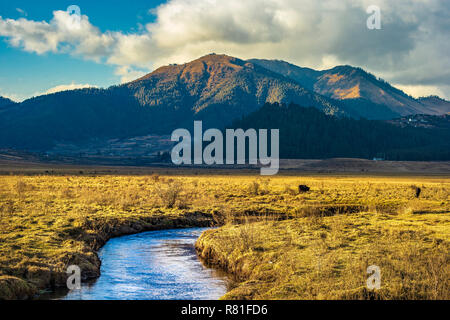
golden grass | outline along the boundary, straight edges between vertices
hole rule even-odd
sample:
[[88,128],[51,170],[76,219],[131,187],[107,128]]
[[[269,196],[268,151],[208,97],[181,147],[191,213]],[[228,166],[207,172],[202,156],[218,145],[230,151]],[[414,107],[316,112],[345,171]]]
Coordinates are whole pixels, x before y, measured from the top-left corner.
[[[327,217],[311,217],[282,221],[260,222],[241,225],[230,225],[217,230],[207,231],[200,239],[197,244],[200,255],[211,263],[220,266],[236,276],[239,284],[223,298],[228,299],[368,299],[372,298],[385,299],[450,299],[449,245],[450,233],[450,218],[446,215],[436,215],[435,217],[380,214],[365,212]],[[381,267],[382,285],[380,290],[372,292],[366,288],[367,268],[370,264]]]
[[358,84],[353,87],[345,89],[335,89],[333,95],[334,98],[343,100],[348,99],[354,99],[359,98],[361,97],[360,93],[360,89],[359,84]]
[[[207,225],[213,220],[227,226],[204,236],[200,242],[231,266],[236,256],[243,264],[239,273],[246,282],[225,297],[302,298],[306,297],[327,298],[344,298],[363,297],[360,280],[367,276],[354,271],[366,265],[347,262],[366,257],[362,252],[370,252],[375,239],[379,244],[374,256],[382,257],[385,250],[392,256],[398,255],[397,260],[377,261],[385,274],[403,272],[402,257],[406,254],[413,256],[415,246],[420,249],[414,264],[424,270],[434,270],[428,264],[438,263],[432,259],[444,259],[439,266],[448,266],[448,254],[442,258],[441,248],[448,249],[450,180],[445,178],[335,177],[302,177],[206,176],[22,176],[0,176],[0,298],[29,298],[32,292],[65,284],[65,270],[69,264],[78,264],[82,269],[84,278],[99,276],[99,262],[96,251],[112,236],[162,228]],[[403,293],[394,288],[381,297],[388,298],[417,298],[442,297],[444,293],[438,283],[431,290],[431,280],[424,280],[428,285],[418,284],[416,289]],[[230,246],[217,246],[217,240],[223,237],[242,244],[230,252]],[[324,266],[319,273],[310,273],[312,266],[317,263],[318,256],[323,266],[336,265],[334,274]],[[311,192],[298,194],[298,184],[305,184],[311,187]],[[331,279],[328,287],[314,284],[317,279]],[[253,221],[263,217],[265,221],[234,226],[233,222]],[[333,279],[345,282],[345,289],[335,289]],[[353,283],[346,279],[344,269],[355,273]],[[422,187],[421,197],[417,200],[412,185]],[[405,268],[407,282],[415,273]],[[442,275],[442,267],[434,271],[438,280]],[[234,294],[244,287],[248,294]],[[400,239],[389,247],[390,238]],[[303,287],[313,292],[305,297]],[[290,220],[273,222],[272,217]],[[272,272],[275,267],[283,272]],[[261,274],[270,278],[259,279]],[[399,286],[395,280],[392,285]]]

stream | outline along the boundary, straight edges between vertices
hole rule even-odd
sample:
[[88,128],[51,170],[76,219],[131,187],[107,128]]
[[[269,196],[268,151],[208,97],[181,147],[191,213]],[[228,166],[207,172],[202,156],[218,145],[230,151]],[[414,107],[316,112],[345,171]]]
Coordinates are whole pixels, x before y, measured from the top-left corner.
[[197,239],[206,228],[190,228],[153,231],[110,239],[99,252],[99,256],[102,262],[101,275],[95,282],[83,284],[81,290],[73,290],[58,299],[68,300],[213,300],[218,299],[226,293],[229,282],[225,274],[219,271],[204,266],[198,258],[194,246]]

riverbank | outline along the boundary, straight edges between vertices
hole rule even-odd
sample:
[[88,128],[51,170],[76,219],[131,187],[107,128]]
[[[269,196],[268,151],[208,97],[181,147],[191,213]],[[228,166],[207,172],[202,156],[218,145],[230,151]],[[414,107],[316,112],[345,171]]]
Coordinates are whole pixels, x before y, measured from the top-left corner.
[[50,261],[36,263],[34,259],[25,263],[20,262],[17,266],[7,270],[12,275],[0,275],[0,299],[30,299],[35,298],[44,290],[53,290],[60,287],[65,287],[67,278],[66,270],[68,265],[78,265],[82,271],[82,282],[98,278],[100,274],[101,261],[98,257],[97,252],[106,242],[112,238],[149,231],[179,228],[198,227],[209,227],[212,223],[212,219],[199,214],[185,214],[180,216],[154,215],[136,217],[136,216],[125,217],[118,219],[89,221],[86,225],[80,225],[78,230],[71,230],[79,235],[63,241],[63,252],[53,253]]
[[[234,276],[238,285],[226,294],[223,299],[251,300],[290,299],[336,299],[431,300],[450,300],[450,215],[446,213],[377,212],[370,212],[345,213],[329,216],[323,216],[318,212],[305,217],[282,221],[267,221],[236,225],[230,224],[219,229],[204,232],[195,245],[200,257],[210,266],[222,269]],[[375,291],[367,289],[368,266],[377,265],[381,271],[381,288]]]
[[[414,215],[447,217],[450,210],[449,194],[450,182],[447,178],[427,177],[316,176],[295,176],[259,177],[243,175],[237,176],[161,176],[67,175],[55,176],[51,175],[33,176],[12,175],[0,177],[0,299],[18,299],[31,298],[42,291],[65,285],[67,267],[73,264],[80,265],[84,279],[98,277],[100,264],[96,251],[111,237],[151,230],[186,227],[208,226],[212,224],[227,225],[238,222],[264,220],[269,221],[302,218],[305,214],[330,216],[364,211],[395,212],[409,212]],[[305,184],[312,188],[309,193],[299,193],[298,184]],[[422,191],[420,199],[416,199],[415,186],[420,186]],[[427,224],[439,225],[440,221],[431,219]],[[399,232],[408,232],[408,225],[403,225]],[[361,232],[371,233],[369,228]]]

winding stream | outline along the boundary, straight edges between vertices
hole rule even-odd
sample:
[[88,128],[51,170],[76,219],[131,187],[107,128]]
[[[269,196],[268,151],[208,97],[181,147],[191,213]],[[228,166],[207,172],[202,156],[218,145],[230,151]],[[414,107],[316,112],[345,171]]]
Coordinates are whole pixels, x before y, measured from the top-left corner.
[[82,289],[70,292],[61,299],[74,300],[175,300],[193,300],[218,299],[226,293],[228,282],[226,276],[218,271],[205,267],[198,259],[194,246],[196,240],[206,228],[190,228],[184,229],[153,231],[111,239],[99,252],[99,256],[102,261],[101,275],[94,283],[82,285]]

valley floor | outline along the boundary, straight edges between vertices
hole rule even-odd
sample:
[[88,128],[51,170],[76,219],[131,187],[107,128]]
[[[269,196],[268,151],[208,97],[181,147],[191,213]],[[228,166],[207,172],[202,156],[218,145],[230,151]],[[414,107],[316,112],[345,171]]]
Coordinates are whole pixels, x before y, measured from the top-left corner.
[[[95,252],[112,236],[165,228],[218,225],[223,227],[205,233],[196,244],[199,254],[206,262],[227,270],[235,276],[238,285],[226,295],[224,299],[351,299],[355,298],[410,299],[449,299],[450,259],[450,179],[446,177],[318,176],[286,176],[264,177],[246,175],[123,175],[82,175],[77,172],[26,176],[18,174],[0,176],[0,299],[31,298],[43,290],[65,285],[67,265],[80,265],[85,279],[99,276],[100,263]],[[367,269],[372,264],[381,268],[381,289],[375,292],[366,289]],[[298,184],[309,185],[311,192],[298,193]],[[416,198],[417,186],[421,189],[420,197]]]

